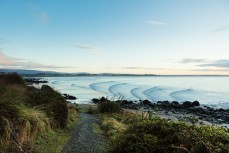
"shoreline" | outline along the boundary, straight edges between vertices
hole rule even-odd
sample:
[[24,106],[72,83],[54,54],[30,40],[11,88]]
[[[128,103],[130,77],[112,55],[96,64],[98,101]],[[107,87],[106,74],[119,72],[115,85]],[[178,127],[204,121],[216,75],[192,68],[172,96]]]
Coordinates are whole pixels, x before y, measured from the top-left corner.
[[[147,100],[141,101],[138,103],[133,103],[132,101],[122,100],[118,100],[120,101],[115,101],[113,102],[119,103],[122,108],[127,111],[136,113],[140,113],[144,112],[147,116],[147,112],[151,111],[151,113],[160,117],[161,118],[165,118],[174,121],[182,121],[199,125],[214,125],[221,126],[225,127],[229,129],[229,109],[217,109],[207,106],[201,106],[199,102],[197,101],[192,102],[188,101],[182,103],[165,101],[161,101],[154,103],[151,102]],[[109,101],[109,100],[103,97],[99,99],[92,99],[92,104],[98,104],[104,101]]]
[[[186,101],[182,103],[175,101],[169,102],[171,101],[164,101],[152,102],[148,100],[140,100],[137,102],[130,101],[126,100],[118,100],[114,102],[116,102],[120,104],[122,108],[123,108],[129,111],[142,112],[141,108],[144,108],[144,112],[146,112],[150,110],[162,118],[164,118],[175,121],[182,121],[191,123],[192,122],[196,122],[196,124],[203,125],[215,125],[224,126],[228,128],[229,128],[229,109],[226,109],[209,106],[203,105],[201,104],[197,101],[192,102],[188,101]],[[94,98],[90,101],[81,103],[75,101],[76,97],[65,93],[61,93],[62,95],[68,102],[73,104],[84,105],[84,106],[96,104],[105,100],[110,100],[103,97],[99,99],[98,98]],[[43,85],[43,82],[38,82],[37,84]],[[34,81],[44,81],[39,79],[37,80]]]

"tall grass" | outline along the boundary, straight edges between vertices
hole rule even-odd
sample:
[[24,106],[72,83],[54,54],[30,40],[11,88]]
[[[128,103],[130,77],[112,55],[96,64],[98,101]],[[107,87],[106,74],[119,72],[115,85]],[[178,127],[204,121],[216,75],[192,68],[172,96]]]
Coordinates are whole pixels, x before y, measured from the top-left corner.
[[[48,86],[44,86],[40,89],[26,87],[23,80],[19,75],[15,74],[8,74],[0,77],[0,152],[7,153],[13,153],[29,151],[30,149],[31,143],[38,135],[46,133],[58,128],[65,128],[69,119],[73,122],[76,120],[74,118],[76,114],[73,110],[68,108],[66,102],[59,92],[57,92]],[[71,111],[71,117],[72,118],[68,119],[68,111]]]
[[153,117],[150,119],[142,119],[139,117],[131,117],[129,113],[121,113],[123,114],[105,115],[102,119],[101,128],[105,131],[112,141],[114,147],[112,152],[125,153],[143,153],[147,152],[156,153],[167,153],[171,152],[184,153],[229,153],[229,132],[224,128],[212,126],[199,126],[183,123],[185,122],[177,122],[171,121],[157,117]]
[[122,109],[120,105],[118,103],[107,100],[107,101],[102,102],[98,105],[98,109],[100,113],[118,113],[122,111]]

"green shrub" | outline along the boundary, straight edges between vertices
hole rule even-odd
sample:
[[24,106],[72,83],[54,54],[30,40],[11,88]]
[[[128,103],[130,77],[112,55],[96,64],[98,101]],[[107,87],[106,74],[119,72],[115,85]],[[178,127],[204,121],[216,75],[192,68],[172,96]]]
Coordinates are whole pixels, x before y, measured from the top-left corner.
[[87,113],[92,114],[94,114],[94,110],[91,105],[90,107],[89,105],[87,112]]
[[163,119],[155,118],[151,120],[143,120],[137,121],[129,126],[129,127],[116,142],[113,152],[126,153],[132,152],[131,153],[139,152],[146,153],[144,152],[159,153],[157,152],[164,153],[172,152],[185,153],[225,153],[229,152],[229,133],[225,129],[217,127],[203,126],[200,127],[186,124],[181,122],[173,122]]
[[48,86],[42,86],[41,90],[33,87],[26,87],[23,80],[19,75],[15,74],[8,74],[6,75],[0,75],[0,153],[5,152],[31,152],[31,143],[38,134],[43,134],[54,129],[62,128],[66,127],[68,121],[75,122],[77,118],[76,108],[74,109],[69,108],[70,112],[70,116],[68,116],[68,109],[67,104],[62,95],[54,90]]
[[118,121],[112,117],[103,117],[102,121],[100,125],[102,130],[104,130],[107,135],[112,141],[116,141],[119,137],[123,131],[125,131],[127,127],[126,125]]
[[39,108],[46,112],[47,116],[48,116],[54,119],[53,127],[58,127],[65,128],[67,124],[68,114],[68,110],[67,103],[61,94],[54,90],[50,87],[47,85],[43,85],[42,88],[38,92],[34,93],[34,105],[37,105],[41,107]]
[[98,105],[98,109],[100,113],[118,113],[122,111],[122,110],[121,106],[117,103],[109,101],[104,101],[106,102],[103,102]]

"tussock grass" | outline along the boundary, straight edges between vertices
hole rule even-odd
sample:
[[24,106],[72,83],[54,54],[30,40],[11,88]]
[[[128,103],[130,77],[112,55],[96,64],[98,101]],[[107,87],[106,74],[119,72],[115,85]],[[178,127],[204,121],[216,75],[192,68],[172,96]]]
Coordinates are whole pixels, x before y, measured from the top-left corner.
[[183,123],[185,122],[177,122],[171,121],[164,119],[155,116],[150,119],[142,118],[140,114],[132,113],[126,112],[128,113],[107,114],[103,114],[101,118],[102,120],[101,127],[107,134],[111,140],[114,147],[113,148],[112,152],[127,153],[131,152],[132,153],[142,153],[146,152],[159,153],[157,152],[164,153],[172,152],[183,153],[225,153],[229,152],[229,131],[224,128],[213,126],[199,126]]
[[122,108],[121,107],[118,103],[107,100],[108,101],[106,101],[99,103],[98,108],[99,112],[102,113],[118,113],[122,112]]
[[33,142],[32,147],[35,152],[50,153],[60,153],[64,146],[71,137],[72,136],[72,132],[76,125],[79,118],[78,113],[78,108],[74,106],[68,106],[69,111],[68,120],[66,128],[62,129],[58,128],[44,133],[44,132],[38,135],[36,139]]
[[48,140],[50,135],[50,140],[55,144],[59,145],[63,145],[63,143],[55,143],[55,139],[61,136],[61,142],[69,137],[65,136],[63,132],[64,128],[68,129],[77,122],[78,115],[77,114],[77,108],[72,107],[68,108],[66,102],[59,92],[57,92],[48,86],[43,86],[40,90],[32,87],[26,87],[24,81],[19,75],[15,74],[8,74],[6,75],[1,75],[0,78],[0,152],[6,153],[29,152],[42,152],[44,151],[35,150],[36,147],[31,148],[31,143],[39,137],[44,138],[43,141]]
[[0,79],[0,84],[7,85],[11,85],[15,84],[25,86],[25,83],[21,76],[17,75],[19,74],[13,73],[9,73],[11,74],[6,74],[1,76]]
[[124,132],[126,129],[127,127],[128,126],[118,121],[112,117],[106,117],[104,116],[100,125],[102,130],[106,131],[105,132],[110,138],[113,142],[117,140],[119,138],[120,134]]

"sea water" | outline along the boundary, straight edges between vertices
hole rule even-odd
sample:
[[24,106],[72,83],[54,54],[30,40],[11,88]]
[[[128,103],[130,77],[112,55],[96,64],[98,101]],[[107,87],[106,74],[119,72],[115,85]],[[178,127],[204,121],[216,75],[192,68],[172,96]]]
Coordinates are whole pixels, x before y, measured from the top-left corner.
[[113,100],[122,99],[136,101],[147,99],[153,102],[161,101],[165,100],[182,102],[187,101],[192,101],[197,100],[203,105],[207,105],[215,107],[229,108],[229,76],[78,76],[76,77],[45,77],[49,82],[48,84],[54,88],[62,93],[66,93],[77,97],[77,100],[71,102],[80,103],[89,103],[92,98],[99,98],[103,96]]

